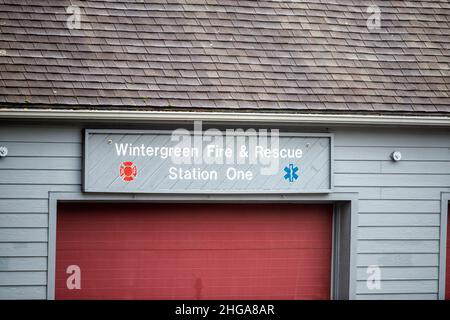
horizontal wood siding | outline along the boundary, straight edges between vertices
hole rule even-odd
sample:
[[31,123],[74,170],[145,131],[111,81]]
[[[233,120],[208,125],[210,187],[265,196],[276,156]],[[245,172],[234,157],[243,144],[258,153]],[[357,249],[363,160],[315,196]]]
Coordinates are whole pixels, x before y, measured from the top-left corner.
[[[450,132],[434,130],[354,129],[335,129],[335,186],[337,191],[359,192],[357,267],[357,299],[438,299],[441,192],[450,190]],[[367,284],[369,266],[379,266],[381,274],[381,288],[370,290]],[[400,151],[403,159],[399,162],[391,161],[390,154],[394,151]]]
[[364,294],[360,293],[356,298],[358,300],[434,300],[438,299],[438,295],[436,294],[422,294],[418,293],[394,294],[381,293],[379,294]]
[[[437,267],[381,267],[380,268],[384,281],[399,280],[437,280],[439,275],[438,276],[439,268]],[[368,274],[367,272],[367,268],[362,267],[358,267],[357,272],[357,280],[362,281],[367,281]]]
[[27,255],[15,257],[14,255],[9,255],[8,252],[2,253],[2,257],[0,257],[0,271],[47,271],[47,254],[40,253],[39,251],[33,252],[29,257],[25,256]]
[[81,128],[76,126],[45,126],[12,125],[0,127],[0,144],[8,147],[8,157],[0,160],[0,299],[46,299],[47,295],[48,218],[48,197],[50,191],[66,191],[71,192],[80,191],[82,158],[82,135]]
[[[359,192],[357,264],[357,299],[436,299],[438,291],[440,210],[440,196],[443,191],[450,192],[450,132],[442,130],[336,128],[329,131],[335,133],[335,190],[341,192]],[[55,125],[39,126],[14,124],[0,126],[0,144],[9,147],[9,157],[0,160],[0,299],[46,299],[48,240],[48,193],[54,191],[80,192],[82,159],[82,127],[74,125]],[[380,290],[369,290],[367,286],[367,266],[380,266],[382,281]],[[402,152],[403,160],[395,164],[390,159],[390,154],[396,150]]]

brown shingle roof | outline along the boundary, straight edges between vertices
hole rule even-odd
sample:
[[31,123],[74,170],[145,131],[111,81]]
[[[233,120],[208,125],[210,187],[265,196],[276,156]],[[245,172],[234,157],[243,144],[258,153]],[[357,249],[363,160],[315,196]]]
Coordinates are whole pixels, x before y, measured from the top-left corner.
[[[3,0],[0,6],[0,104],[6,107],[24,104],[28,106],[127,108],[200,108],[322,111],[450,113],[450,2],[446,0],[408,1],[313,0],[307,1],[156,0],[79,1],[47,0]],[[81,7],[81,30],[71,30],[65,25],[69,16],[66,9],[71,3]],[[381,29],[372,31],[367,28],[367,7],[374,4],[381,8]]]

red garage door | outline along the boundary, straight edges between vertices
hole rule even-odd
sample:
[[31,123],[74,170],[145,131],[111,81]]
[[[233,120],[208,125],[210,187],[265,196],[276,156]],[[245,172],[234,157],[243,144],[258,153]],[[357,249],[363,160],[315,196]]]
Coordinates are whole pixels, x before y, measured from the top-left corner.
[[174,205],[160,204],[66,204],[58,206],[56,269],[56,299],[330,299],[332,241],[332,207],[327,205],[233,204],[178,204]]

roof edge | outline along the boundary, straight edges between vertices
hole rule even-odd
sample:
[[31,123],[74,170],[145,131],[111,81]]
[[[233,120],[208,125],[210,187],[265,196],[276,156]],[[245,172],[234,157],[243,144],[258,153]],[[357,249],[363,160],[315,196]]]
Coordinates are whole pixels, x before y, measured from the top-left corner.
[[147,111],[125,110],[85,110],[63,109],[30,109],[0,108],[0,118],[5,119],[54,120],[105,121],[104,120],[117,122],[126,121],[131,122],[168,121],[182,122],[198,120],[216,122],[274,123],[291,124],[324,124],[347,125],[355,124],[362,125],[439,126],[450,126],[450,117],[442,116],[426,116],[392,115],[332,114],[310,113],[298,114],[300,113],[238,112],[234,111],[226,112],[186,111]]

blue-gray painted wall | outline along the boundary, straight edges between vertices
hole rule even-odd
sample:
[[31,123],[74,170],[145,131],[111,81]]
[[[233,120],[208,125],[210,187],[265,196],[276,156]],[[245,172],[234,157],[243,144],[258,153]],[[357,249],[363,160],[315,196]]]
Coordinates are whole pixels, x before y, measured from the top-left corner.
[[[339,127],[329,129],[335,136],[334,182],[336,191],[359,192],[357,263],[357,299],[438,299],[441,192],[450,192],[450,131],[446,130],[395,128],[347,128]],[[9,156],[0,160],[0,298],[17,299],[45,299],[47,294],[48,214],[48,194],[52,191],[80,192],[81,188],[82,142],[82,125],[34,125],[4,124],[0,126],[0,145],[8,146]],[[366,268],[369,264],[382,266],[382,290],[368,291],[366,284]],[[389,157],[394,149],[402,152],[403,160],[397,163],[392,162]],[[317,132],[316,128],[300,130],[304,132]]]

